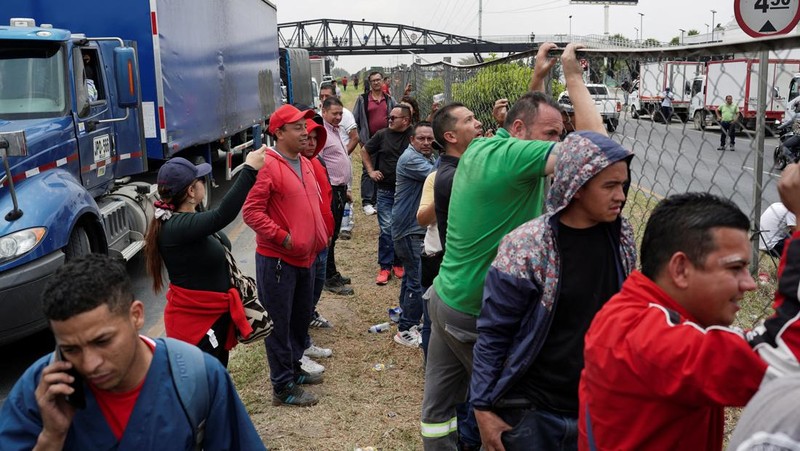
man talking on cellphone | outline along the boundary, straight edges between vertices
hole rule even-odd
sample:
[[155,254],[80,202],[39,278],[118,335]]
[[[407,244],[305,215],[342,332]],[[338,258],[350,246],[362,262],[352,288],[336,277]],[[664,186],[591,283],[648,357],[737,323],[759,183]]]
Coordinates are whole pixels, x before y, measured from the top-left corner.
[[90,254],[67,263],[56,272],[45,288],[42,296],[44,313],[55,337],[56,352],[44,356],[29,367],[16,383],[0,411],[0,447],[4,450],[77,450],[100,449],[137,450],[173,449],[177,450],[222,449],[242,450],[265,449],[224,367],[213,357],[188,344],[172,339],[151,339],[137,333],[144,323],[144,304],[134,298],[130,280],[123,264],[99,254]]

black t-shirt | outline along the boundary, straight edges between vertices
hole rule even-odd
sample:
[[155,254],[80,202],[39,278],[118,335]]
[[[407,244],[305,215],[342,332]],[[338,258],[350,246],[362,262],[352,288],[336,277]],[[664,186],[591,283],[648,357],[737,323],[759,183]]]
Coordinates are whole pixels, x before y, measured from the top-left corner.
[[526,373],[515,385],[510,393],[526,398],[539,408],[578,415],[578,393],[579,377],[584,365],[584,337],[595,315],[608,299],[619,291],[616,257],[617,253],[609,238],[609,224],[603,223],[586,229],[574,229],[559,223],[558,241],[561,263],[559,295],[554,316],[546,339],[536,359]]
[[257,176],[257,170],[245,166],[217,208],[209,211],[193,213],[174,213],[171,219],[163,223],[158,238],[158,246],[171,283],[185,289],[219,292],[227,292],[231,286],[225,248],[215,234],[220,235],[226,248],[231,249],[231,243],[222,230],[237,217]]
[[367,143],[365,147],[367,151],[373,158],[373,162],[377,164],[375,169],[380,171],[383,175],[383,180],[377,183],[378,187],[382,189],[394,190],[396,182],[396,167],[398,159],[410,144],[410,137],[412,133],[411,126],[402,132],[396,132],[388,128],[385,128],[377,132]]
[[460,158],[444,154],[440,156],[439,165],[434,183],[434,203],[439,235],[443,251],[445,249],[447,224],[450,200],[454,178]]

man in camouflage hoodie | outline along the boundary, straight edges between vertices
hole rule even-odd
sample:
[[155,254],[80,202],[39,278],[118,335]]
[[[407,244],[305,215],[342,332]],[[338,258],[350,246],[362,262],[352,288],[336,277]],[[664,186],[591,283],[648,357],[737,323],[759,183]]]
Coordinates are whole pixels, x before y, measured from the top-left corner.
[[504,238],[486,278],[482,309],[477,322],[479,337],[474,349],[474,363],[470,391],[484,446],[487,450],[504,449],[577,449],[578,385],[583,363],[583,338],[594,316],[606,301],[619,290],[626,277],[636,267],[635,244],[630,224],[621,215],[629,182],[629,165],[633,154],[601,133],[584,131],[570,134],[564,142],[554,172],[555,178],[547,197],[545,214],[520,226]]

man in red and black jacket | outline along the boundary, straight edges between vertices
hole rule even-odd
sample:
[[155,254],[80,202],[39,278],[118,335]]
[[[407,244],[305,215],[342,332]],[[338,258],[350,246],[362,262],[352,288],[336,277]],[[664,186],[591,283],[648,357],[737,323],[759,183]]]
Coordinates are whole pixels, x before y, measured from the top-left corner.
[[724,426],[724,406],[744,406],[764,382],[777,374],[777,369],[766,364],[752,348],[741,332],[729,327],[734,321],[745,293],[757,288],[748,268],[752,253],[749,237],[750,221],[732,201],[706,193],[684,193],[662,200],[652,213],[645,231],[640,251],[641,272],[634,271],[617,294],[597,313],[585,337],[584,366],[580,383],[579,449],[584,450],[640,449],[655,450],[696,449],[717,450],[722,449]]

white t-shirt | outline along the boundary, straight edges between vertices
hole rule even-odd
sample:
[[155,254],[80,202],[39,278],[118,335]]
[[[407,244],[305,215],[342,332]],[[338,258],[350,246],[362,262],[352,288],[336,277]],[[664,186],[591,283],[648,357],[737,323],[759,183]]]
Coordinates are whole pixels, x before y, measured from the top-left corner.
[[789,236],[787,228],[796,226],[796,217],[780,202],[776,202],[768,207],[761,216],[760,221],[761,237],[759,240],[759,249],[766,251],[771,249],[781,240]]
[[350,141],[349,132],[353,129],[357,127],[354,117],[351,111],[344,107],[342,113],[342,119],[339,125],[339,133],[343,143],[347,147]]
[[674,97],[674,96],[671,91],[665,91],[664,93],[664,97],[662,101],[661,105],[665,107],[672,107],[672,101]]

